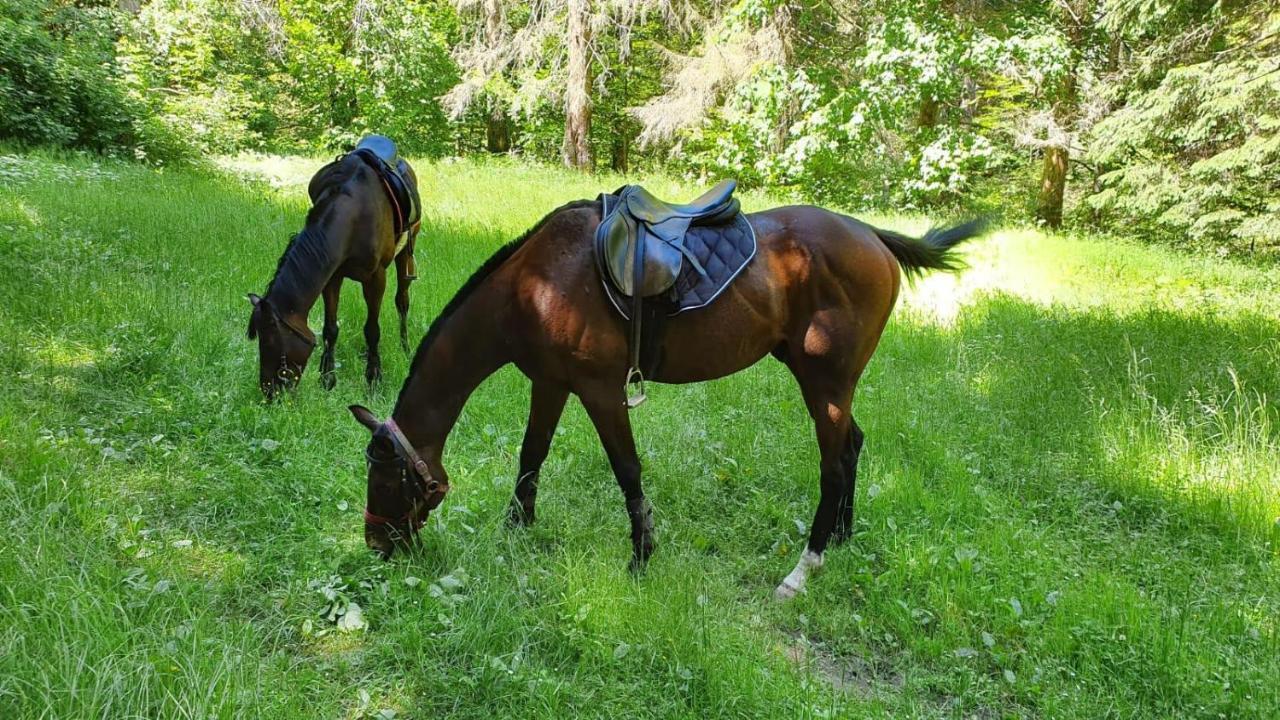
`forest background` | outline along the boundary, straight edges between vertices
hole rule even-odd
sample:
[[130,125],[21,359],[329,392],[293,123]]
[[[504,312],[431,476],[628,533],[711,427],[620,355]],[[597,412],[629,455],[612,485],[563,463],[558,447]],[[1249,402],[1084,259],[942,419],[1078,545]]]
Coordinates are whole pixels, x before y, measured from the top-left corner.
[[878,0],[685,2],[681,0],[221,0],[0,0],[0,142],[16,146],[53,146],[124,156],[155,165],[191,164],[229,153],[340,151],[371,131],[391,135],[411,156],[433,158],[501,154],[588,170],[662,171],[707,183],[724,176],[783,197],[860,209],[992,213],[1009,220],[1087,227],[1207,253],[1273,256],[1280,252],[1280,10],[1272,2],[1185,0]]

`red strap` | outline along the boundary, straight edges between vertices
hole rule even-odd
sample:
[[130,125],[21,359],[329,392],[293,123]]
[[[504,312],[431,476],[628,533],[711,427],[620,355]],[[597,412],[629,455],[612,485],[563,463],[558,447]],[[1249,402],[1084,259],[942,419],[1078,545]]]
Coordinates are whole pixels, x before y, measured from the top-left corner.
[[395,519],[382,516],[371,513],[366,507],[363,513],[365,523],[371,525],[381,525],[392,524],[396,522]]
[[[407,515],[399,520],[374,514],[365,508],[363,514],[366,525],[378,526],[387,525],[392,525],[401,521],[406,521],[409,519]],[[420,530],[423,526],[426,519],[419,519],[414,524],[414,530]]]

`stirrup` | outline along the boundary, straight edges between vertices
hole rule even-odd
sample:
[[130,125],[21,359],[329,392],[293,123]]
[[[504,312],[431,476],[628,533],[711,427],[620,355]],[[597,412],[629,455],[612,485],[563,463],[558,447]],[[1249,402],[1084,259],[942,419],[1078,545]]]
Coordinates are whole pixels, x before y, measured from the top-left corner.
[[[641,372],[638,368],[633,367],[628,370],[627,378],[624,384],[624,390],[627,394],[625,404],[628,409],[633,409],[644,403],[647,399],[644,388],[644,378]],[[637,389],[638,385],[638,394],[632,394],[632,390]]]

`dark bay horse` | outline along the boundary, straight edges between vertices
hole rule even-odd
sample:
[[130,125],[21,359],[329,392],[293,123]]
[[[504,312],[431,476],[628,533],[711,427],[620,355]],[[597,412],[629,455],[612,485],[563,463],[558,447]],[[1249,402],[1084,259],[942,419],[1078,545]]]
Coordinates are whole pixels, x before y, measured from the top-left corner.
[[[507,363],[513,363],[532,380],[532,400],[509,519],[516,525],[533,521],[539,473],[569,393],[577,394],[597,431],[622,492],[631,527],[632,569],[641,569],[654,548],[653,514],[641,487],[641,468],[624,399],[628,354],[626,327],[603,294],[592,249],[592,236],[602,217],[599,201],[580,201],[558,208],[520,239],[497,251],[463,286],[436,319],[418,349],[390,419],[381,423],[367,408],[351,406],[354,415],[373,435],[366,449],[368,467],[365,536],[369,547],[389,557],[396,543],[410,539],[450,487],[441,460],[447,438],[469,396],[481,382]],[[707,307],[668,319],[656,381],[670,383],[701,382],[735,373],[772,354],[795,376],[816,429],[820,455],[820,497],[806,548],[795,568],[777,588],[776,596],[787,599],[803,589],[808,572],[820,565],[830,537],[843,540],[851,533],[856,467],[864,436],[849,414],[855,386],[873,353],[896,301],[902,271],[915,276],[926,269],[955,270],[960,265],[951,248],[981,231],[976,221],[910,238],[813,206],[792,206],[748,215],[759,241],[759,253],[719,299]]]
[[[415,224],[402,233],[406,239],[402,247],[397,247],[396,208],[378,175],[369,163],[353,152],[320,169],[310,181],[308,191],[313,204],[308,213],[303,230],[291,239],[263,296],[248,295],[253,306],[247,338],[259,340],[259,386],[269,399],[298,382],[317,343],[307,324],[308,312],[320,296],[324,301],[323,351],[320,370],[322,384],[329,390],[335,385],[334,350],[337,338],[339,297],[344,277],[361,283],[368,311],[364,331],[367,346],[366,379],[370,384],[381,378],[379,314],[386,284],[386,269],[394,259],[397,275],[396,307],[400,317],[400,343],[408,352],[407,315],[409,308],[408,288],[414,277],[413,255],[418,228]],[[409,179],[417,187],[413,170],[403,163]]]

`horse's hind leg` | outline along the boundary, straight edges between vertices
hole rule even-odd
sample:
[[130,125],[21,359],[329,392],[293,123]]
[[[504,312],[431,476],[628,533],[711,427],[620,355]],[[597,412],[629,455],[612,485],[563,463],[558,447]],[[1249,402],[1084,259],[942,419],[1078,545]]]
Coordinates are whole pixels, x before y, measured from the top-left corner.
[[641,483],[641,466],[636,450],[621,384],[615,383],[607,389],[600,389],[596,392],[579,393],[580,398],[599,435],[620,488],[624,496],[626,509],[630,520],[633,555],[630,565],[631,572],[642,571],[655,547],[654,530],[651,507],[644,495]]
[[324,345],[320,368],[322,386],[326,389],[331,390],[336,382],[334,353],[339,330],[337,317],[342,280],[341,276],[333,276],[323,290],[324,312],[323,340]]
[[375,271],[368,280],[363,283],[363,292],[367,307],[367,315],[364,331],[367,347],[366,380],[370,385],[380,380],[382,376],[379,350],[380,334],[379,318],[381,305],[385,291],[386,277],[384,272]]
[[540,469],[547,456],[553,437],[568,396],[567,389],[555,383],[534,381],[533,386],[529,417],[520,455],[519,473],[509,513],[509,524],[520,526],[533,523],[535,518],[535,507]]
[[416,277],[414,271],[413,262],[414,242],[417,231],[414,231],[399,255],[395,258],[397,274],[397,287],[395,302],[399,317],[400,342],[405,352],[409,352],[407,321],[409,309],[409,286]]
[[840,544],[851,536],[853,529],[853,514],[856,485],[857,467],[864,440],[864,435],[857,423],[851,417],[849,439],[845,451],[845,460],[844,467],[849,477],[847,490],[840,500],[833,532],[835,543]]
[[822,566],[824,552],[837,522],[843,499],[851,493],[851,477],[846,468],[848,454],[846,450],[850,428],[848,391],[815,392],[805,388],[805,400],[815,424],[820,453],[820,498],[811,527],[807,546],[795,568],[775,590],[775,598],[788,599],[803,590],[810,571]]
[[850,409],[854,387],[870,352],[858,352],[856,334],[842,330],[847,326],[839,315],[829,314],[825,317],[816,317],[800,338],[788,343],[787,364],[799,383],[809,413],[814,423],[820,454],[820,498],[811,527],[807,546],[795,568],[775,590],[775,597],[782,599],[793,597],[803,589],[810,571],[822,565],[824,552],[834,532],[838,539],[851,530],[854,472],[862,433],[851,420]]

